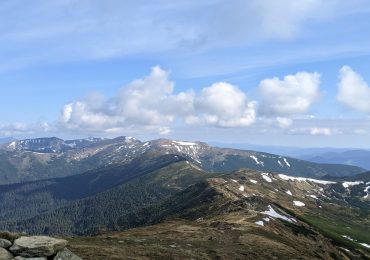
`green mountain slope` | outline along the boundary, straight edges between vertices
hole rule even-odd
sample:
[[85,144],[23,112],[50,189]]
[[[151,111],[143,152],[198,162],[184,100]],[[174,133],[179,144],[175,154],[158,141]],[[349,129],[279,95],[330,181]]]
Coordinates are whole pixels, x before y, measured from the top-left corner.
[[7,184],[57,178],[76,175],[89,171],[97,170],[103,167],[128,164],[132,161],[148,153],[159,155],[173,154],[181,156],[207,171],[218,172],[230,172],[242,168],[249,168],[264,171],[280,172],[294,176],[300,176],[320,178],[324,176],[351,176],[366,171],[356,166],[329,164],[320,164],[272,154],[250,151],[213,147],[201,142],[187,142],[162,139],[147,142],[143,142],[131,137],[119,137],[114,139],[100,139],[96,138],[73,140],[64,140],[57,138],[43,138],[20,140],[6,144],[0,145],[0,184]]

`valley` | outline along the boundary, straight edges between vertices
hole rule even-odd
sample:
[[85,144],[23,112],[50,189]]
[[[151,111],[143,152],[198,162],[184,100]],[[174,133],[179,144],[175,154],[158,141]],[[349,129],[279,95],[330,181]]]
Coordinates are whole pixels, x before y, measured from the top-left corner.
[[[70,241],[69,248],[84,259],[164,258],[225,259],[229,256],[235,259],[245,256],[260,258],[280,258],[290,259],[299,253],[303,259],[366,259],[370,257],[370,173],[358,167],[336,164],[319,164],[282,156],[257,152],[213,147],[204,143],[177,141],[162,139],[145,142],[129,137],[121,137],[114,139],[91,139],[83,141],[62,141],[56,138],[15,141],[2,145],[2,152],[7,155],[0,168],[17,173],[20,178],[10,183],[0,185],[0,229],[15,232],[60,236]],[[30,171],[15,167],[15,158],[19,161],[27,159]],[[45,159],[42,168],[50,170],[46,176],[33,167]],[[56,158],[62,158],[63,163],[70,162],[61,172],[56,166]],[[28,173],[32,175],[32,181],[25,181],[24,176]],[[56,173],[53,179],[49,176]]]

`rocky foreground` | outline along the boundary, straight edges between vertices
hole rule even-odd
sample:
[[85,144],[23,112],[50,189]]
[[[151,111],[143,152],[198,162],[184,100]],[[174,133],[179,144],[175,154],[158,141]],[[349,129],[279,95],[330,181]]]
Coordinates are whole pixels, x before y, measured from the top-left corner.
[[20,260],[24,259],[43,260],[51,259],[56,260],[83,260],[79,257],[66,248],[68,241],[51,237],[45,236],[32,236],[20,235],[7,232],[0,232],[0,260]]

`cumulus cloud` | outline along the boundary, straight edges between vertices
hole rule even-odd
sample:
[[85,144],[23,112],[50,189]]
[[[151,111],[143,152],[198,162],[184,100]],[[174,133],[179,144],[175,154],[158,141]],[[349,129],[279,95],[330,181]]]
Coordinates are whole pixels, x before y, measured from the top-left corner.
[[157,129],[159,133],[169,133],[162,127],[169,125],[174,119],[176,115],[190,113],[192,109],[193,92],[181,93],[177,95],[173,94],[174,84],[169,78],[168,72],[157,66],[152,69],[150,75],[138,80],[134,80],[126,86],[120,89],[119,93],[115,97],[107,98],[97,94],[65,105],[62,111],[60,119],[61,124],[67,128],[72,129],[81,129],[89,131],[102,131],[110,133],[122,131],[126,127],[143,126],[149,129]]
[[157,66],[152,69],[149,76],[133,81],[121,89],[115,97],[107,98],[96,93],[84,99],[66,104],[62,110],[60,118],[60,124],[70,130],[99,131],[110,133],[121,132],[128,128],[139,127],[162,134],[167,134],[171,132],[171,125],[176,120],[181,120],[189,124],[203,124],[221,127],[243,127],[248,126],[254,122],[256,117],[255,102],[247,100],[246,94],[237,87],[225,82],[216,83],[203,89],[197,94],[191,90],[186,92],[174,93],[174,82],[170,81],[168,72]]
[[191,118],[196,122],[201,121],[208,124],[223,127],[231,127],[248,126],[255,122],[256,114],[256,102],[252,101],[248,102],[245,93],[243,92],[237,87],[225,82],[219,82],[203,89],[201,93],[195,99],[194,107],[196,112],[199,116],[196,115]]
[[261,81],[259,85],[259,91],[262,98],[260,112],[267,117],[279,116],[277,117],[288,117],[307,113],[314,102],[317,101],[320,95],[319,87],[320,83],[320,74],[316,73],[299,72],[294,75],[287,75],[281,80],[276,77]]
[[28,124],[20,122],[16,122],[14,123],[4,124],[0,124],[0,135],[3,136],[8,136],[27,135],[31,135],[39,133],[44,133],[48,132],[53,129],[52,125],[46,122],[41,122],[33,124]]
[[337,99],[339,102],[351,109],[361,112],[370,113],[370,88],[361,75],[354,71],[351,67],[347,66],[343,66],[340,70],[339,75],[339,79]]
[[328,128],[327,128],[314,127],[310,129],[310,134],[313,135],[324,135],[328,136],[332,135],[332,129]]

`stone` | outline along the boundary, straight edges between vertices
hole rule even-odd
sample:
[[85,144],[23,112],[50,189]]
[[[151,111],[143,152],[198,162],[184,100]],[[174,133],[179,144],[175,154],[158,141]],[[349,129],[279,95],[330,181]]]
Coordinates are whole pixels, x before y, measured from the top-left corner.
[[63,239],[59,239],[46,236],[32,236],[28,237],[22,236],[14,241],[14,244],[8,249],[16,255],[27,257],[46,257],[50,256],[54,254],[65,247],[69,243]]
[[13,233],[6,231],[0,231],[0,238],[2,238],[8,240],[12,242],[16,239],[20,237],[20,235],[19,234]]
[[9,240],[1,238],[0,239],[0,247],[3,248],[9,248],[12,244]]
[[83,259],[74,254],[69,250],[66,248],[62,249],[64,250],[59,251],[55,257],[54,256],[53,260],[81,260]]
[[47,258],[45,257],[41,257],[27,258],[20,256],[16,256],[18,257],[14,257],[13,260],[47,260]]
[[3,260],[9,260],[13,259],[13,255],[10,252],[3,248],[0,248],[0,259]]

